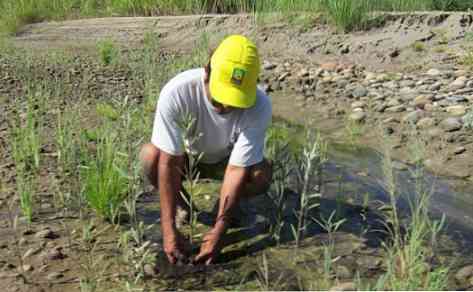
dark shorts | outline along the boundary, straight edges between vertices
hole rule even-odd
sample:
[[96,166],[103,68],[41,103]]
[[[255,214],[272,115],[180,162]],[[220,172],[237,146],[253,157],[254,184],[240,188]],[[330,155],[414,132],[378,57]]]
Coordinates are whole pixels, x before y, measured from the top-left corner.
[[[215,164],[200,163],[196,166],[199,172],[199,178],[208,179],[212,179],[223,180],[226,168],[228,164],[229,158],[227,158]],[[186,159],[186,165],[187,163],[187,157]]]

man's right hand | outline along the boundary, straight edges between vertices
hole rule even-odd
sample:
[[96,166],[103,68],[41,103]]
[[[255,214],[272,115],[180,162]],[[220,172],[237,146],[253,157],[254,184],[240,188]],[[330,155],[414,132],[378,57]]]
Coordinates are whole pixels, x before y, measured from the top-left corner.
[[190,249],[187,241],[179,231],[175,230],[169,232],[163,233],[163,245],[164,251],[170,263],[173,264],[187,260]]

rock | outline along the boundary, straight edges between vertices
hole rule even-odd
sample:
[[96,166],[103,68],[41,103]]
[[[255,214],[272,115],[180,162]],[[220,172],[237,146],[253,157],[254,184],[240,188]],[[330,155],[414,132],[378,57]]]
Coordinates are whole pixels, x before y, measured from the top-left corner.
[[386,105],[389,107],[397,106],[401,105],[401,102],[396,98],[393,98],[389,99],[389,100]]
[[385,112],[392,112],[390,113],[402,112],[406,110],[405,106],[403,105],[399,105],[397,106],[393,106],[386,109],[385,108]]
[[416,82],[412,80],[405,80],[401,81],[399,85],[400,85],[401,88],[405,88],[414,87],[416,84]]
[[352,103],[351,106],[352,109],[359,108],[364,108],[366,105],[366,103],[362,101],[356,101]]
[[31,247],[33,248],[29,248],[24,254],[22,258],[25,259],[40,252],[42,248],[40,247]]
[[375,73],[371,72],[366,72],[365,75],[365,80],[368,81],[376,80],[377,76]]
[[457,155],[461,154],[465,152],[466,152],[466,148],[462,146],[458,146],[460,147],[456,147],[453,151],[454,154]]
[[324,63],[320,65],[320,68],[328,71],[335,71],[337,69],[338,65],[336,63],[328,62],[329,63]]
[[420,119],[419,120],[416,125],[418,127],[422,129],[429,128],[435,125],[435,120],[432,118],[429,117],[425,117]]
[[447,106],[446,111],[451,115],[457,117],[461,117],[465,115],[466,113],[467,108],[465,106],[461,105],[453,105],[448,107]]
[[396,81],[390,81],[383,84],[384,87],[389,89],[394,90],[398,88],[398,85]]
[[413,111],[407,114],[402,118],[402,122],[407,123],[409,123],[413,125],[416,125],[418,121],[423,115],[423,111],[417,110],[415,111]]
[[432,84],[430,88],[431,91],[436,91],[440,90],[443,84],[441,82],[437,82],[433,84]]
[[446,99],[447,100],[454,103],[466,102],[469,100],[464,96],[455,95],[451,96],[447,96]]
[[433,77],[437,77],[441,75],[441,71],[437,69],[430,69],[426,74]]
[[334,268],[335,272],[336,275],[338,279],[351,279],[353,278],[353,274],[351,270],[347,267],[343,265],[339,265]]
[[337,78],[336,83],[339,88],[345,88],[349,83],[349,81],[345,79],[341,78],[342,79],[338,79]]
[[467,81],[466,77],[462,76],[460,77],[459,77],[449,85],[449,88],[452,90],[456,90],[463,89],[466,85],[466,81]]
[[366,114],[364,112],[358,111],[349,115],[349,119],[356,122],[361,122],[365,120],[366,116]]
[[277,65],[270,63],[270,62],[265,60],[264,62],[263,60],[263,69],[266,70],[272,70],[277,67],[275,66]]
[[58,272],[52,272],[47,275],[47,279],[50,280],[48,281],[55,280],[59,279],[65,276],[62,273]]
[[440,122],[440,127],[444,130],[448,132],[451,132],[456,131],[461,129],[463,125],[462,124],[461,119],[453,117],[450,117]]
[[350,46],[348,45],[346,45],[342,47],[340,51],[340,54],[348,54],[350,51]]
[[381,258],[373,256],[361,256],[363,257],[359,257],[356,261],[357,264],[362,268],[370,270],[373,270],[379,267],[380,266],[382,261]]
[[380,112],[380,113],[385,111],[388,106],[386,104],[382,103],[380,104],[379,104],[374,107],[374,111],[379,112]]
[[288,76],[290,76],[291,73],[289,72],[285,72],[283,73],[279,76],[277,80],[280,82],[284,81]]
[[144,267],[144,271],[145,277],[152,278],[156,277],[158,275],[158,271],[155,265],[149,264],[145,264]]
[[466,282],[469,278],[473,276],[473,265],[467,265],[459,270],[455,275],[455,279],[459,282]]
[[35,234],[35,238],[40,239],[55,239],[59,237],[59,235],[53,231],[48,228],[47,228],[40,231]]
[[443,133],[442,129],[438,128],[439,127],[437,127],[429,129],[426,133],[428,137],[433,138],[441,137],[443,134]]
[[297,74],[297,75],[299,78],[303,78],[309,76],[309,71],[304,68],[300,70]]
[[364,87],[362,86],[358,86],[353,90],[351,95],[355,98],[359,98],[364,97],[368,94],[368,90]]
[[28,272],[33,270],[33,266],[28,264],[24,264],[22,270],[20,268],[19,272],[25,271],[23,272]]
[[45,252],[42,257],[44,261],[45,259],[49,260],[60,260],[65,258],[66,256],[62,253],[62,249],[61,247],[57,247]]
[[424,109],[426,104],[428,104],[432,102],[432,96],[426,95],[420,95],[416,97],[415,97],[414,101],[414,105],[419,108],[422,109]]
[[356,288],[354,282],[344,282],[346,283],[341,283],[337,285],[330,288],[329,291],[352,291],[356,290]]

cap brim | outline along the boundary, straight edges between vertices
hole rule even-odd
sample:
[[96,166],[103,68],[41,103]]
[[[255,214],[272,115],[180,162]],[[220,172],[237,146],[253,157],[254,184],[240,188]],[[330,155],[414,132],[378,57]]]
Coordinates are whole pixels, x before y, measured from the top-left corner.
[[232,106],[238,108],[250,108],[255,104],[256,100],[256,86],[254,86],[254,90],[232,86],[227,83],[220,82],[217,80],[213,80],[211,75],[209,87],[210,93],[215,100],[225,105]]

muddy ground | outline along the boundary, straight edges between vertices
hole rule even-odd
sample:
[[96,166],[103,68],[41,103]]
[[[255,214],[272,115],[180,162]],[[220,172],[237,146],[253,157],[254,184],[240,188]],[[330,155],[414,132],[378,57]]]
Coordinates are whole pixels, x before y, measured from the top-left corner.
[[[65,50],[76,56],[71,68],[62,68],[60,62],[49,71],[83,80],[81,84],[72,86],[68,102],[93,98],[104,100],[126,96],[131,100],[143,100],[143,87],[134,83],[127,70],[119,67],[105,69],[97,64],[97,41],[108,38],[116,41],[123,51],[129,52],[142,45],[146,31],[159,35],[159,47],[168,54],[188,55],[205,34],[212,47],[228,33],[244,33],[255,39],[259,46],[263,60],[261,87],[268,91],[273,99],[274,114],[288,120],[303,123],[311,122],[329,138],[343,143],[368,145],[382,152],[378,138],[383,134],[391,138],[391,147],[397,159],[410,163],[408,140],[410,136],[421,137],[426,146],[426,166],[444,177],[452,177],[454,185],[469,184],[473,178],[473,130],[465,127],[465,117],[473,102],[473,75],[470,67],[460,63],[473,43],[473,15],[466,13],[437,13],[391,14],[374,23],[368,31],[340,34],[321,20],[298,19],[290,23],[274,16],[256,20],[248,15],[226,16],[194,16],[147,18],[110,18],[34,24],[27,27],[13,39],[14,47],[32,49],[37,54],[57,50]],[[82,222],[75,215],[65,219],[46,198],[41,206],[40,221],[32,227],[22,225],[16,239],[3,211],[1,235],[8,238],[0,247],[6,257],[0,261],[3,265],[0,280],[9,291],[62,291],[79,288],[79,275],[99,273],[103,282],[102,289],[122,289],[128,272],[119,264],[116,231],[98,224],[91,228],[101,235],[94,254],[90,252],[93,244],[81,238]],[[175,276],[185,280],[177,283],[176,278],[158,277],[151,281],[153,289],[209,289],[216,287],[231,289],[257,289],[260,262],[251,261],[251,253],[262,250],[258,244],[243,242],[240,248],[248,248],[248,254],[241,255],[238,250],[229,250],[226,258],[241,258],[238,269],[224,263],[204,272],[196,268]],[[364,277],[378,275],[384,265],[381,246],[373,247],[363,236],[341,231],[336,242],[341,246],[333,256],[340,259],[336,269],[341,274],[336,283],[352,288],[355,269],[365,271]],[[0,57],[0,102],[20,95],[15,66],[8,57]],[[291,281],[281,281],[279,286],[266,288],[290,290],[315,287],[301,284],[304,280],[295,275],[293,267],[274,269],[274,279],[285,277]],[[15,177],[11,156],[3,152],[1,156],[0,173],[8,186],[2,201],[4,211],[7,200],[14,193],[12,183]],[[299,260],[310,270],[320,267],[321,251],[314,242],[326,241],[319,229],[307,244],[312,258]],[[473,268],[468,266],[453,277],[449,288],[467,288],[471,286]],[[7,115],[0,116],[0,146],[7,150]],[[293,255],[288,250],[268,249],[268,254],[281,261]],[[54,150],[51,142],[41,150],[46,158],[54,160]],[[24,264],[22,273],[13,241],[19,244]],[[89,272],[86,267],[93,266],[99,253],[102,265]],[[446,255],[454,257],[460,255],[445,243]],[[0,103],[2,113],[12,110],[10,103]],[[153,222],[160,214],[141,215]],[[53,164],[48,162],[48,172],[55,173]],[[47,180],[44,184],[44,194],[48,195]],[[468,263],[457,262],[456,270]],[[154,248],[159,251],[159,237]],[[331,287],[314,286],[320,290]],[[67,229],[74,233],[66,237]],[[73,237],[73,245],[66,241]],[[350,246],[343,246],[343,242],[350,242]],[[144,198],[152,202],[157,198]],[[110,269],[102,263],[110,263]],[[271,265],[278,266],[277,260]]]

